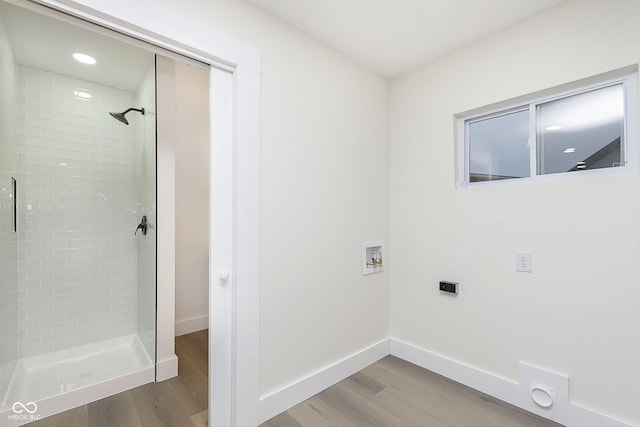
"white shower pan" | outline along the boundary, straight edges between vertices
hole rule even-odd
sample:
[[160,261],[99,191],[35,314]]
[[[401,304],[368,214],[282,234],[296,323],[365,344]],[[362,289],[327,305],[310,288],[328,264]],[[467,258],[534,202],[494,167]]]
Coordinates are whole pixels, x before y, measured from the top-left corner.
[[45,417],[155,381],[154,362],[146,351],[138,336],[135,334],[24,359],[18,361],[7,393],[2,403],[0,411],[0,426],[12,427],[26,424]]

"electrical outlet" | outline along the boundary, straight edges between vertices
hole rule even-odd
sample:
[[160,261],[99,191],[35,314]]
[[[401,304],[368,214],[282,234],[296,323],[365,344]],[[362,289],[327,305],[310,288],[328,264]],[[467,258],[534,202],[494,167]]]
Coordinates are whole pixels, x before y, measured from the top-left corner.
[[458,292],[458,283],[454,282],[439,281],[439,290],[445,292],[455,294],[459,293]]
[[531,252],[516,252],[516,272],[532,272]]

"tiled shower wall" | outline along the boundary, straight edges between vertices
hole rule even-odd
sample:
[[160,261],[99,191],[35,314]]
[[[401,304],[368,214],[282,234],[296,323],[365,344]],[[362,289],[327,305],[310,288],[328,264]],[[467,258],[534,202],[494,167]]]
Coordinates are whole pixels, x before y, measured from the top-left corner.
[[0,402],[2,402],[4,393],[8,386],[17,356],[17,289],[16,284],[17,242],[16,235],[13,231],[13,198],[11,180],[16,174],[17,149],[15,132],[16,122],[15,64],[4,24],[0,18]]
[[[23,66],[18,66],[18,161],[20,165],[18,180],[19,223],[18,244],[18,356],[22,358],[134,333],[137,327],[137,257],[135,229],[139,221],[139,206],[136,195],[135,126],[127,126],[110,117],[108,111],[122,111],[134,105],[135,97],[133,93],[71,78]],[[90,93],[91,100],[80,99],[73,93],[79,90]]]

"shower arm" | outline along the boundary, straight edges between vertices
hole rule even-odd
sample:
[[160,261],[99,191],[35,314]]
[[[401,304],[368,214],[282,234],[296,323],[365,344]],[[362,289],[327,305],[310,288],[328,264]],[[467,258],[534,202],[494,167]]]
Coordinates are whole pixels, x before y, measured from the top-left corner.
[[125,115],[129,112],[131,111],[135,111],[140,112],[143,116],[145,113],[145,109],[143,108],[137,109],[139,108],[135,108],[131,107],[133,108],[129,108],[121,114]]

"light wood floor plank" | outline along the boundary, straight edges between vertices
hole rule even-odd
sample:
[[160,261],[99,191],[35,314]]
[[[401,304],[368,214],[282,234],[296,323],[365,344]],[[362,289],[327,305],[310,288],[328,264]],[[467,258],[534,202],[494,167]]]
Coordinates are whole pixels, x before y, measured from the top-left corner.
[[[274,418],[261,425],[267,427],[305,427],[296,421],[294,417],[287,412],[284,413]],[[313,425],[312,423],[308,425]]]
[[349,420],[338,410],[320,399],[314,399],[312,398],[298,405],[276,418],[280,418],[285,415],[291,415],[298,425],[318,427],[333,426],[356,427],[358,426]]
[[159,399],[156,392],[158,387],[151,387],[148,385],[126,392],[131,394],[139,414],[138,416],[144,426],[171,427],[172,418],[168,412],[169,408],[165,407],[164,403]]
[[29,424],[32,426],[45,427],[84,427],[88,426],[88,414],[86,405],[62,413],[53,417],[45,418],[37,422]]
[[351,387],[350,381],[343,381],[328,389],[322,392],[318,395],[319,399],[336,409],[357,426],[366,427],[387,427],[400,425],[401,419],[390,412],[380,407],[367,396],[360,394]]
[[98,401],[88,406],[89,427],[110,427],[117,426],[138,427],[142,427],[137,410],[133,402],[130,394],[126,393],[121,393]]
[[208,410],[206,410],[201,412],[190,417],[194,427],[207,427],[208,425]]

